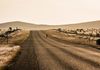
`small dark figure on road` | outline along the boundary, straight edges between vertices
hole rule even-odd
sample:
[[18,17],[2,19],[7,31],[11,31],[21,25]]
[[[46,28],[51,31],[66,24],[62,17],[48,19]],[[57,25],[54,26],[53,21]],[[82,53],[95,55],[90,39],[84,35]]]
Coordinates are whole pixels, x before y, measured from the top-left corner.
[[48,36],[48,34],[46,34],[46,39]]

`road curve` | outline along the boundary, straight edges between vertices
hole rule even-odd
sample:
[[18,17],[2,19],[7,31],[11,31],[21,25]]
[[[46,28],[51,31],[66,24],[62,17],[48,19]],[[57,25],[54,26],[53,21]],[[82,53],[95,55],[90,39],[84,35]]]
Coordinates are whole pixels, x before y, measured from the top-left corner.
[[25,42],[21,45],[22,47],[22,51],[20,55],[14,63],[15,64],[13,64],[7,69],[10,70],[100,70],[100,51],[96,50],[98,49],[89,48],[85,48],[85,46],[83,45],[74,44],[57,41],[54,39],[49,37],[45,37],[47,36],[41,31],[31,31],[29,36]]

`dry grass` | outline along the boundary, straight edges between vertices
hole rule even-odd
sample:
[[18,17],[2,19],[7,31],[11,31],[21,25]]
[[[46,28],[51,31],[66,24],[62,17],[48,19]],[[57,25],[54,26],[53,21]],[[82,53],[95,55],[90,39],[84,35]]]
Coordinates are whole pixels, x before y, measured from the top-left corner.
[[[96,40],[91,40],[83,38],[80,37],[80,36],[72,34],[68,34],[61,32],[56,31],[58,30],[47,30],[49,31],[44,31],[44,32],[53,37],[57,38],[68,41],[69,42],[76,43],[80,44],[89,45],[96,48],[98,48],[100,47],[96,45]],[[85,37],[85,36],[84,35],[84,37]],[[95,39],[96,39],[96,38],[95,37]],[[97,37],[97,39],[98,39],[98,38]]]
[[2,68],[5,67],[8,63],[9,65],[9,63],[16,55],[20,50],[20,46],[16,46],[10,47],[7,45],[0,45],[3,47],[0,47],[0,70],[4,69]]
[[23,31],[18,31],[11,34],[12,37],[10,38],[8,44],[5,42],[1,44],[0,45],[0,70],[4,70],[2,69],[9,64],[18,54],[20,51],[21,47],[19,45],[28,37],[29,33],[29,31],[25,31],[21,30]]
[[22,42],[23,44],[23,42],[29,35],[29,31],[20,31],[18,32],[13,34],[11,39],[9,41],[10,44],[16,45],[20,45]]

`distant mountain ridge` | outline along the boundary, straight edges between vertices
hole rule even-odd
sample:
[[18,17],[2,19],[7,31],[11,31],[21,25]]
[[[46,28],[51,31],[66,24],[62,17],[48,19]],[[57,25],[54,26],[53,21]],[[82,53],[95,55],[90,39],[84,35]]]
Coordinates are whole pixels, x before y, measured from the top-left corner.
[[50,28],[50,26],[46,25],[38,25],[30,23],[23,22],[19,21],[14,21],[12,22],[8,22],[0,24],[0,28],[2,29],[6,29],[10,27],[15,28],[17,27],[21,29],[30,30],[41,30],[42,28],[42,30]]
[[96,29],[100,28],[100,21],[96,21],[86,22],[76,24],[62,25],[40,25],[29,23],[17,21],[12,21],[14,22],[8,22],[0,24],[0,29],[6,29],[10,27],[16,28],[17,27],[22,29],[33,30],[40,30],[53,29],[61,28],[66,29],[77,29],[81,28],[85,29],[89,28],[88,29],[92,28],[96,28]]
[[92,29],[90,28],[100,29],[100,21],[93,21],[89,22],[86,22],[74,24],[65,25],[61,26],[62,28],[69,29],[81,29],[79,28],[86,29]]

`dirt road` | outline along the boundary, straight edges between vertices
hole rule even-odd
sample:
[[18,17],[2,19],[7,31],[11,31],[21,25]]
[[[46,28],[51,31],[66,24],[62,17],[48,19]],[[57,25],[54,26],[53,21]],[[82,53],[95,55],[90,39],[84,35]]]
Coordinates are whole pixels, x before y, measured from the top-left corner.
[[40,31],[31,31],[29,36],[27,40],[22,44],[22,50],[21,54],[16,61],[16,62],[9,67],[8,70],[100,70],[100,51],[96,49],[92,48],[88,46],[80,45],[76,44],[72,44],[65,42],[67,43],[63,42],[65,43],[58,41],[57,41],[52,38],[46,37],[45,34]]

